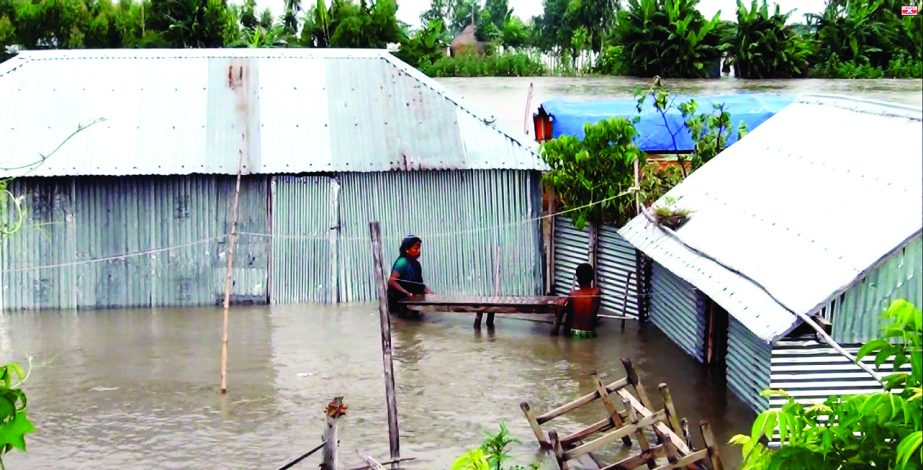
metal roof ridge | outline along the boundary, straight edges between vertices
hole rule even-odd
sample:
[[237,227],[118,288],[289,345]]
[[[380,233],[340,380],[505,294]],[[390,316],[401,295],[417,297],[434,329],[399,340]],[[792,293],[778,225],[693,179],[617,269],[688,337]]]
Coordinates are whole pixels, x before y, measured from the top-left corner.
[[923,108],[892,102],[852,97],[843,95],[816,93],[800,94],[793,103],[820,105],[829,105],[856,112],[892,117],[902,117],[919,121],[923,121]]
[[441,85],[437,81],[421,72],[388,52],[384,52],[380,56],[393,66],[406,73],[423,85],[426,86],[460,109],[461,109],[482,122],[496,132],[519,145],[532,153],[535,157],[540,159],[540,156],[533,145],[523,143],[522,138],[528,139],[528,135],[515,136],[505,130],[499,128],[494,125],[495,119],[489,123],[487,119],[471,109],[465,104],[458,94]]
[[262,58],[293,58],[304,57],[327,58],[372,58],[381,57],[387,50],[381,49],[319,48],[207,48],[173,49],[165,48],[143,49],[122,48],[118,49],[64,49],[26,50],[20,51],[18,55],[32,60],[74,60],[97,59],[156,59],[161,58],[184,59],[197,59],[239,57]]
[[24,57],[22,53],[18,53],[12,57],[4,62],[0,63],[0,78],[12,73],[30,61],[30,57]]

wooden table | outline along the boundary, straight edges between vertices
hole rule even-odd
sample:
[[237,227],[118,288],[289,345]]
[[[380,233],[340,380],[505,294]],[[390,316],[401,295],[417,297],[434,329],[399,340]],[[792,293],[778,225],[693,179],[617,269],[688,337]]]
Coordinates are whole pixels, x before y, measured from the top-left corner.
[[474,328],[480,328],[483,313],[488,313],[487,327],[494,327],[494,314],[514,314],[518,313],[537,314],[551,314],[555,316],[552,335],[558,334],[565,309],[558,302],[564,298],[555,296],[528,296],[524,297],[508,296],[456,296],[431,294],[414,296],[402,301],[408,310],[417,311],[440,312],[471,312],[477,314],[474,323]]

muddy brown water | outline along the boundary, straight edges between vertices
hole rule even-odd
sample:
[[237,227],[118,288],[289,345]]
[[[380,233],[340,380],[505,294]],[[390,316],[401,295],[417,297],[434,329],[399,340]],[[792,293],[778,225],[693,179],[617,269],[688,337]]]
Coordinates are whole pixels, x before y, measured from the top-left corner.
[[[4,313],[0,318],[0,359],[21,361],[33,355],[33,370],[25,386],[29,399],[29,412],[39,429],[28,437],[29,451],[9,454],[5,460],[10,468],[277,468],[320,443],[325,405],[333,396],[342,395],[350,408],[341,428],[341,459],[349,466],[360,464],[357,450],[385,459],[389,453],[379,327],[375,304],[337,306],[234,307],[230,326],[229,393],[224,397],[218,392],[221,310],[213,308]],[[517,461],[524,464],[540,459],[537,446],[518,407],[524,399],[541,411],[591,390],[590,371],[599,370],[611,381],[624,376],[620,357],[632,358],[643,380],[653,389],[658,382],[669,383],[679,413],[694,423],[707,418],[723,443],[733,434],[746,431],[754,415],[715,378],[650,325],[641,328],[632,321],[622,333],[616,321],[605,321],[597,339],[578,340],[548,337],[550,325],[499,317],[495,330],[474,331],[471,314],[428,314],[424,321],[394,320],[395,369],[401,437],[401,455],[418,458],[407,469],[447,469],[455,457],[477,444],[502,421],[522,443],[513,448]],[[601,403],[593,411],[553,422],[558,430],[573,431],[602,417]],[[726,445],[722,450],[731,469],[739,462],[738,451]],[[296,468],[316,468],[319,456],[312,456]],[[603,456],[617,457],[621,443]]]

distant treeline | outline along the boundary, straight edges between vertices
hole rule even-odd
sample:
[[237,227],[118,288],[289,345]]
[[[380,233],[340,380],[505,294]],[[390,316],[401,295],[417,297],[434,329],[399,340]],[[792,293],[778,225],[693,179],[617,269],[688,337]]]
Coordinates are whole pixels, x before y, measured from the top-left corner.
[[[721,63],[742,78],[792,78],[797,77],[866,78],[923,76],[923,16],[901,16],[901,0],[829,0],[822,14],[806,14],[802,23],[789,24],[790,14],[765,1],[738,2],[736,22],[704,17],[697,8],[698,0],[544,0],[543,14],[523,22],[504,0],[434,0],[417,25],[406,25],[397,20],[397,0],[333,0],[329,6],[322,0],[304,9],[300,0],[284,0],[282,16],[274,17],[269,10],[256,11],[254,0],[237,5],[221,0],[23,0],[0,0],[0,60],[22,49],[79,48],[318,47],[380,48],[399,44],[398,56],[432,76],[525,75],[578,72],[617,75],[676,77],[716,77]],[[549,72],[538,56],[553,57],[559,66]],[[475,26],[474,35],[460,35],[469,24]],[[454,58],[445,53],[455,37]],[[594,57],[579,65],[576,57]]]

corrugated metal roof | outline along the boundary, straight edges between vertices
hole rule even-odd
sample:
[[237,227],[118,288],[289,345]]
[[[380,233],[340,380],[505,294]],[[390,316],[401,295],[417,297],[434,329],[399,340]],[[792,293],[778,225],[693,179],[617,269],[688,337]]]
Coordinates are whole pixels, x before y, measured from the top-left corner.
[[507,133],[494,127],[492,119],[478,116],[441,85],[382,50],[264,49],[189,49],[181,50],[70,50],[24,52],[0,65],[0,101],[5,105],[0,119],[0,145],[3,149],[2,176],[21,176],[25,170],[9,170],[38,160],[81,125],[102,117],[106,120],[76,135],[51,158],[27,173],[36,176],[91,175],[189,174],[193,173],[236,174],[238,152],[244,152],[244,173],[311,173],[335,171],[361,172],[427,169],[545,169],[534,142],[524,135]]
[[[923,158],[922,110],[835,97],[809,96],[797,100],[686,179],[666,195],[677,199],[677,206],[695,211],[675,234],[686,246],[641,215],[622,228],[619,233],[643,252],[708,295],[763,340],[771,341],[787,333],[798,322],[791,311],[810,314],[856,283],[859,278],[920,233],[923,226]],[[732,268],[752,279],[755,283],[721,265]]]

